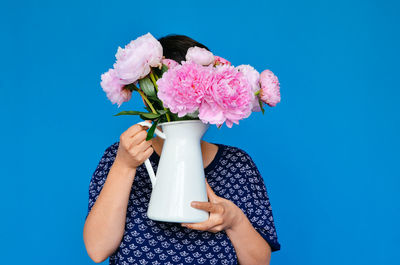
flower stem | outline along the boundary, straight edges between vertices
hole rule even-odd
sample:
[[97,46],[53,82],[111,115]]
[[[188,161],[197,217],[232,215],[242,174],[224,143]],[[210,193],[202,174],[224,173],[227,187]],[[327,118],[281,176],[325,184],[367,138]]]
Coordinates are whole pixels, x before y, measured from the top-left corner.
[[150,72],[150,77],[154,85],[157,92],[158,92],[158,85],[157,87],[155,76],[152,70]]
[[261,89],[259,90],[258,91],[253,94],[256,95],[256,96],[260,93]]
[[[165,113],[167,118],[167,121],[170,122],[170,120],[171,122],[170,117],[168,113]],[[166,110],[165,106],[164,109],[165,110]]]
[[145,95],[141,90],[138,90],[139,93],[149,106],[153,113],[156,114],[157,114],[157,113],[153,106]]
[[[158,87],[156,83],[156,79],[157,81],[158,79],[157,75],[153,73],[152,68],[150,72],[150,77],[154,85],[157,92],[158,92]],[[166,111],[165,115],[166,114],[167,121],[170,122],[171,120],[169,115]],[[167,110],[164,106],[162,107],[164,108],[162,109]],[[163,105],[162,102],[160,103]]]

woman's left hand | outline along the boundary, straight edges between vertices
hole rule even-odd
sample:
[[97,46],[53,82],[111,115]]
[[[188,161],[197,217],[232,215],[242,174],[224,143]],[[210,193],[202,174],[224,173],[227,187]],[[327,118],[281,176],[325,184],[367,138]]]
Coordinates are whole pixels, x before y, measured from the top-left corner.
[[208,231],[215,233],[220,231],[234,228],[242,219],[244,214],[240,208],[231,201],[221,197],[217,196],[211,188],[206,179],[207,193],[210,202],[192,201],[191,205],[192,207],[210,212],[209,219],[203,222],[197,223],[182,223],[182,226],[197,230]]

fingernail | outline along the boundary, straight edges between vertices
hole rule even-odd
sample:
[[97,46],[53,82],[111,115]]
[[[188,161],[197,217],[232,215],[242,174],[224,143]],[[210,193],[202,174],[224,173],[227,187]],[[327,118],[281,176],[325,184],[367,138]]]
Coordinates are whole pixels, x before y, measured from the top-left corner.
[[195,202],[191,202],[191,206],[196,206],[198,204]]

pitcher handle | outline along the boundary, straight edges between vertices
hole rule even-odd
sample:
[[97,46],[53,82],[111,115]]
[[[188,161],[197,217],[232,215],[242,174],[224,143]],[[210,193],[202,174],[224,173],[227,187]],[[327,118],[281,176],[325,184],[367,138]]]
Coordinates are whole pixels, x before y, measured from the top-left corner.
[[[152,185],[153,190],[154,189],[156,182],[156,177],[150,161],[148,157],[145,161],[145,165],[148,173],[149,174]],[[166,135],[162,132],[156,128],[155,130],[155,134],[159,136],[160,138],[165,139],[166,139]],[[152,125],[153,124],[147,121],[143,121],[138,123],[137,124],[150,128]]]

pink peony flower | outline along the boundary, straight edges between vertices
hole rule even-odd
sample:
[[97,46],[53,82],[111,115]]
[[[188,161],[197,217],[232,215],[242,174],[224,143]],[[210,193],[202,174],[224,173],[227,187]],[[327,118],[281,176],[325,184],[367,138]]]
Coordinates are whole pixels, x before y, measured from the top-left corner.
[[280,84],[277,77],[274,75],[272,71],[268,70],[264,70],[260,75],[260,80],[261,88],[259,96],[260,96],[261,100],[267,104],[272,107],[279,103],[281,98],[280,95]]
[[[244,74],[251,85],[253,94],[260,90],[259,80],[260,76],[260,73],[250,65],[240,65],[236,67],[236,69]],[[253,103],[252,111],[258,112],[261,111],[261,110],[257,96],[254,96]]]
[[165,59],[162,59],[162,63],[166,65],[169,68],[167,69],[171,69],[180,64],[174,60],[170,59],[163,58]]
[[162,77],[156,81],[159,90],[157,95],[162,101],[164,106],[170,109],[171,112],[178,114],[178,117],[182,117],[197,110],[201,103],[206,89],[212,81],[213,75],[213,67],[211,66],[205,67],[198,64],[193,61],[182,61],[182,63],[164,73]]
[[113,69],[109,69],[109,71],[101,75],[101,85],[104,91],[109,99],[113,104],[117,103],[119,108],[123,102],[126,102],[130,100],[132,93],[132,92],[126,89],[124,89],[124,85],[121,81],[116,74],[116,71]]
[[224,121],[230,129],[234,123],[239,124],[239,120],[248,117],[251,113],[253,99],[254,97],[251,86],[247,79],[242,72],[237,71],[234,66],[226,65],[219,65],[215,67],[213,80],[209,86],[208,86],[204,96],[204,100],[199,109],[199,118],[206,123],[216,124],[220,127]]
[[129,84],[133,83],[139,79],[143,78],[150,73],[150,67],[157,67],[161,66],[161,62],[163,51],[162,47],[159,41],[154,38],[150,33],[148,33],[142,36],[141,36],[127,44],[124,49],[119,46],[116,56],[117,61],[114,66],[118,76],[123,84]]
[[214,63],[214,55],[209,51],[207,49],[196,46],[192,47],[190,47],[187,51],[185,58],[186,58],[186,61],[193,61],[198,64],[202,65],[207,66]]
[[219,56],[214,55],[215,60],[214,63],[215,67],[217,65],[221,65],[226,64],[231,65],[231,63],[227,60]]

